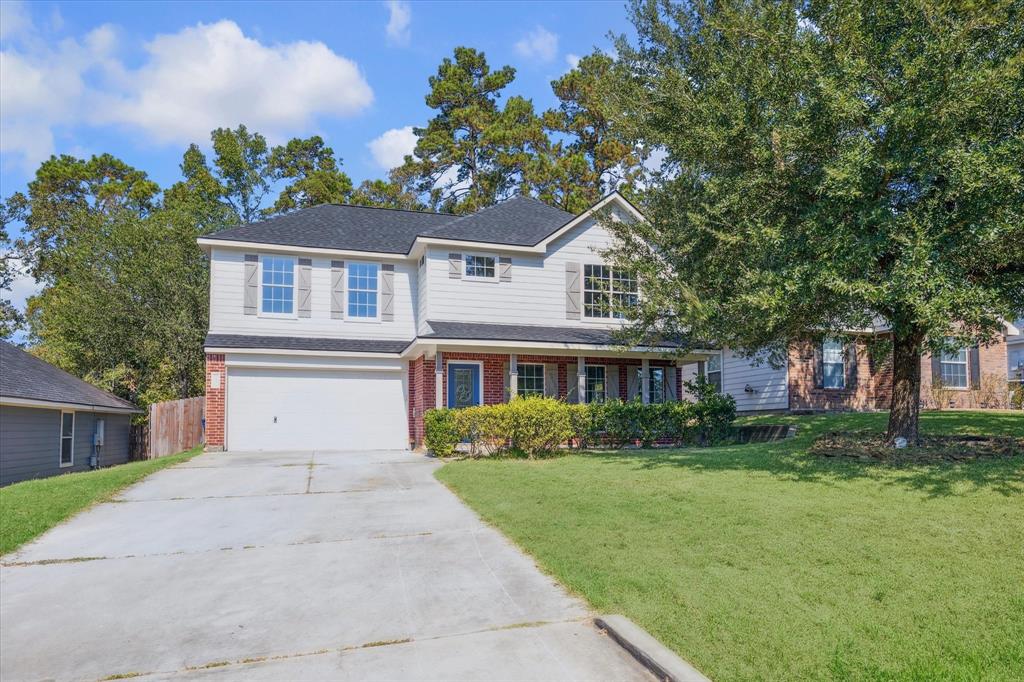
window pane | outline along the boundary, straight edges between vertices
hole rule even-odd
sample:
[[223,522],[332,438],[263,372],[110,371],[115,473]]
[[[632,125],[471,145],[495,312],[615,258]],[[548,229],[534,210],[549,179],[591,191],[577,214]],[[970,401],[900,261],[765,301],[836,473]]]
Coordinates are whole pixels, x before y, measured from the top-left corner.
[[466,273],[467,277],[493,278],[495,275],[495,261],[494,257],[465,255]]
[[544,396],[544,366],[541,364],[519,364],[518,368],[517,391],[519,395],[526,396]]
[[377,318],[377,298],[379,265],[375,263],[351,263],[348,272],[348,284],[349,288],[348,297],[349,316],[353,318]]
[[605,366],[586,366],[586,402],[603,402],[606,396],[605,377]]
[[715,372],[720,372],[722,368],[722,355],[711,355],[707,361],[706,370],[708,374]]
[[649,370],[649,392],[648,401],[652,403],[660,403],[665,401],[665,383],[666,377],[664,368],[658,367],[651,367]]
[[70,464],[73,460],[73,442],[71,438],[62,438],[61,443],[60,464]]
[[716,371],[714,372],[707,372],[706,378],[708,382],[714,386],[716,390],[716,392],[721,393],[722,389],[722,371]]
[[294,260],[286,257],[264,257],[263,262],[261,303],[263,312],[283,314],[290,314],[293,310],[294,282]]
[[843,388],[845,384],[844,367],[843,363],[823,363],[824,374],[823,378],[824,380],[823,384],[825,388]]
[[611,315],[611,285],[610,270],[607,266],[599,265],[584,265],[584,316],[594,318],[605,318]]
[[73,435],[74,421],[74,413],[63,413],[62,416],[62,430],[61,428],[62,437],[70,437]]

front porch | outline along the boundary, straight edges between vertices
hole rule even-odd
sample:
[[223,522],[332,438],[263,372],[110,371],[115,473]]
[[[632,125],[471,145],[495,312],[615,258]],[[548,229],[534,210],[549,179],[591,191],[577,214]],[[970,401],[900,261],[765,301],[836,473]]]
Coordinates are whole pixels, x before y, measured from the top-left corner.
[[572,403],[619,399],[626,401],[639,397],[644,403],[680,400],[687,398],[683,386],[684,375],[694,374],[681,369],[687,365],[696,365],[699,374],[709,354],[704,352],[690,353],[679,358],[668,358],[664,351],[555,350],[532,348],[475,348],[438,346],[409,361],[408,372],[409,439],[413,448],[421,448],[424,435],[423,416],[428,409],[498,404],[507,401],[516,395],[535,395],[554,398]]

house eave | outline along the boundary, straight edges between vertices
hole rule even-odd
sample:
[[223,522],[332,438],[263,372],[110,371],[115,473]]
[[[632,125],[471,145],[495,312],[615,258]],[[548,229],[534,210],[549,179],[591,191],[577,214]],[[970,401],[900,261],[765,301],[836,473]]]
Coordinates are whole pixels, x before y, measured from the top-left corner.
[[60,401],[54,401],[7,396],[0,396],[0,405],[15,407],[36,408],[34,409],[69,410],[84,412],[128,414],[140,414],[146,412],[140,408],[116,407]]

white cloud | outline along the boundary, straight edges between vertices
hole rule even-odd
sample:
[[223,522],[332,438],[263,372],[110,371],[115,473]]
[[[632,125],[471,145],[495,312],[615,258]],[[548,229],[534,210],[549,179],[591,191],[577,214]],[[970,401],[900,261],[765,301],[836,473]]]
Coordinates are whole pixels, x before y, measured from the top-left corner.
[[389,19],[386,29],[386,34],[389,42],[398,45],[408,45],[411,37],[410,25],[411,21],[411,7],[408,2],[400,0],[388,0],[385,4],[389,11]]
[[118,58],[119,36],[116,28],[105,24],[78,38],[53,39],[3,2],[4,31],[18,26],[19,34],[0,51],[0,150],[6,163],[17,163],[29,172],[54,151],[54,137],[82,125],[123,125],[143,132],[146,140],[161,143],[204,142],[213,128],[243,123],[275,140],[308,129],[319,117],[356,115],[372,103],[374,95],[356,63],[337,54],[319,41],[266,45],[245,35],[233,21],[194,25],[173,34],[159,35],[145,45],[145,57],[138,68],[129,68]]
[[413,126],[406,126],[402,128],[390,129],[367,144],[375,161],[381,168],[388,170],[400,166],[404,161],[404,157],[412,154],[418,139],[413,132]]
[[568,53],[565,58],[566,62],[571,69],[575,69],[579,64],[581,60],[580,56],[572,53]]
[[25,312],[27,299],[41,292],[41,286],[31,275],[26,272],[20,259],[11,258],[11,263],[16,274],[9,289],[0,289],[0,296],[11,303],[18,311]]
[[518,54],[529,59],[536,59],[542,61],[550,61],[554,59],[558,50],[558,36],[540,25],[515,44],[515,49]]
[[214,24],[199,24],[174,34],[159,36],[146,45],[148,60],[139,69],[125,73],[125,92],[106,97],[97,110],[96,122],[129,124],[160,142],[204,141],[212,128],[242,123],[277,138],[297,129],[306,129],[318,115],[346,116],[358,113],[371,104],[374,94],[354,62],[338,55],[322,43],[304,41],[268,46],[244,35],[236,23],[224,19]]
[[6,39],[26,33],[32,29],[32,20],[24,3],[17,0],[6,1],[0,2],[0,39]]

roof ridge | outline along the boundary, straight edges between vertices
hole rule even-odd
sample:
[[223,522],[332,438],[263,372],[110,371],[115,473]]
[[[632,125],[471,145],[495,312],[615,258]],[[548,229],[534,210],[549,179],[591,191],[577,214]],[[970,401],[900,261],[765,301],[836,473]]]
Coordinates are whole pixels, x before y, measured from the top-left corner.
[[306,208],[316,208],[324,206],[330,206],[360,208],[378,210],[402,212],[426,215],[450,216],[455,217],[464,217],[457,214],[446,212],[426,210],[420,210],[400,208],[394,208],[382,206],[370,206],[340,202],[327,202]]

